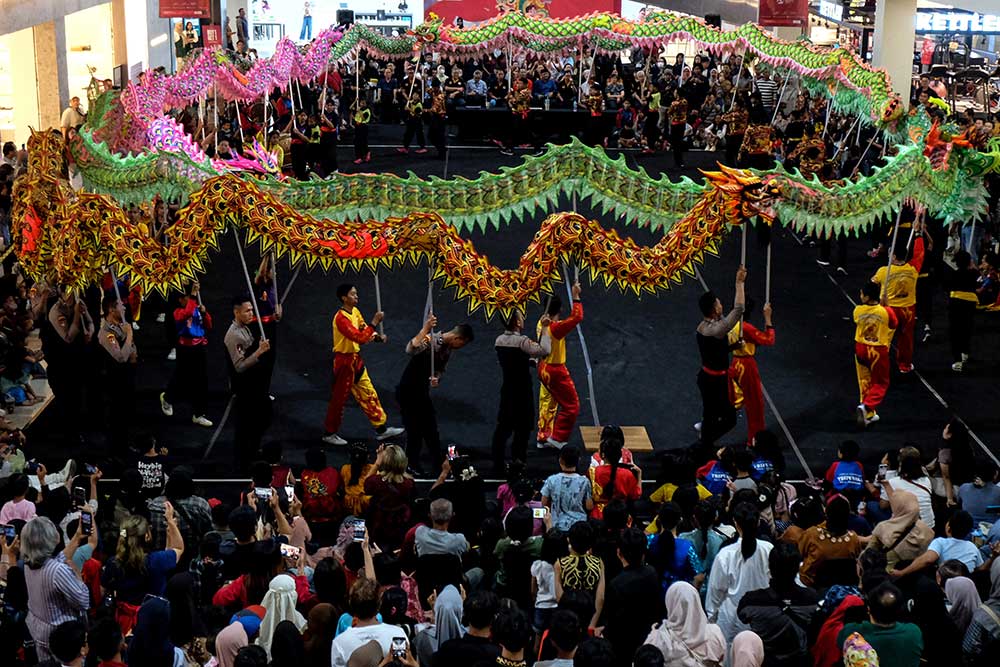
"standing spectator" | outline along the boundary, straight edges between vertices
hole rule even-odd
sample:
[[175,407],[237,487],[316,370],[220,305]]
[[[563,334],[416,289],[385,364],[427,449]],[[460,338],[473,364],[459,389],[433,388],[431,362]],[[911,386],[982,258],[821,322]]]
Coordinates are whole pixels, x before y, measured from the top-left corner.
[[432,659],[431,667],[473,666],[487,663],[492,664],[500,653],[500,646],[493,641],[491,628],[500,606],[498,597],[490,591],[479,591],[468,596],[463,603],[463,622],[467,627],[466,633],[462,636],[452,638],[440,644]]
[[172,312],[177,335],[177,356],[175,370],[166,391],[160,394],[160,403],[163,414],[169,417],[174,415],[173,404],[182,399],[190,401],[192,408],[192,423],[205,427],[212,427],[214,423],[206,418],[208,373],[207,366],[208,333],[213,328],[212,317],[200,300],[200,283],[193,281],[188,292],[179,297],[179,307]]
[[301,474],[302,502],[302,514],[315,530],[317,524],[335,526],[341,514],[341,503],[340,499],[344,492],[341,476],[335,468],[328,465],[326,454],[320,447],[312,447],[306,451],[306,465]]
[[410,525],[410,504],[415,492],[414,480],[406,474],[408,461],[404,451],[397,445],[380,445],[375,463],[375,473],[367,478],[364,483],[365,493],[371,496],[372,501],[369,507],[370,520],[367,526],[373,540],[384,550],[397,548],[402,542],[405,534]]
[[624,565],[624,570],[608,582],[604,607],[606,623],[603,636],[610,641],[618,658],[618,664],[624,667],[631,667],[631,658],[648,633],[647,629],[663,617],[664,608],[662,590],[659,586],[659,577],[655,569],[644,562],[646,538],[638,528],[627,528],[621,535],[616,555]]
[[586,520],[587,514],[593,507],[590,480],[577,472],[579,464],[580,450],[576,445],[567,445],[560,450],[559,457],[560,472],[548,477],[542,487],[542,504],[550,509],[552,527],[567,532],[575,523]]
[[131,665],[144,665],[165,667],[170,664],[176,667],[182,667],[187,663],[183,649],[172,644],[169,637],[170,623],[170,605],[166,599],[156,596],[145,600],[138,612],[135,628],[128,645],[128,660]]
[[779,87],[778,83],[771,79],[770,72],[762,68],[757,72],[757,77],[754,82],[754,89],[760,96],[760,100],[767,120],[769,120],[773,114],[774,108],[777,102]]
[[51,653],[62,667],[82,667],[88,654],[88,646],[87,627],[86,623],[80,620],[71,620],[58,625],[52,632],[50,636],[50,647]]
[[355,442],[350,445],[349,452],[349,463],[342,466],[340,473],[344,491],[344,510],[346,514],[361,517],[366,515],[371,498],[365,491],[365,480],[375,472],[375,466],[368,461],[369,453],[365,442]]
[[129,441],[129,426],[134,412],[135,370],[138,352],[133,339],[133,328],[125,320],[124,306],[116,295],[111,295],[104,298],[102,305],[103,318],[98,337],[99,344],[106,354],[102,355],[106,401],[105,412],[113,455],[120,458],[127,452]]
[[188,466],[177,466],[166,483],[163,495],[148,502],[153,547],[159,548],[170,541],[170,528],[166,518],[168,505],[172,506],[172,512],[181,534],[184,546],[187,550],[186,558],[179,559],[184,566],[195,554],[202,537],[212,529],[212,515],[211,508],[207,501],[194,493],[193,473]]
[[[27,605],[28,611],[25,623],[34,642],[39,661],[44,661],[52,657],[49,645],[49,637],[57,626],[68,621],[81,620],[90,606],[89,591],[72,562],[72,556],[85,539],[80,526],[61,554],[52,556],[60,542],[59,532],[51,520],[45,517],[37,517],[25,524],[20,533],[21,557],[25,566],[24,577],[27,593]],[[96,546],[97,540],[97,531],[93,529],[89,541]]]
[[236,20],[236,29],[237,39],[246,43],[249,41],[248,28],[248,22],[245,11],[245,8],[239,7],[238,16]]
[[526,665],[525,658],[525,653],[530,641],[530,626],[526,617],[523,612],[516,608],[509,608],[501,611],[494,620],[492,627],[493,638],[500,646],[501,652],[495,664],[511,667],[521,667]]
[[581,590],[593,595],[595,608],[592,618],[584,619],[590,628],[595,628],[603,610],[605,594],[605,569],[602,559],[591,553],[595,540],[594,528],[587,522],[581,521],[573,525],[569,531],[570,554],[556,561],[555,566],[556,598],[561,599],[565,590]]
[[405,635],[401,627],[380,622],[378,618],[379,602],[378,583],[370,579],[360,578],[352,585],[347,603],[354,618],[350,627],[335,638],[332,643],[331,654],[331,667],[346,667],[351,656],[357,648],[371,641],[377,642],[381,648],[384,656],[390,654],[392,638]]
[[87,349],[95,330],[93,321],[85,303],[71,287],[61,287],[59,297],[48,312],[47,323],[43,325],[42,341],[48,363],[48,379],[53,394],[58,397],[56,401],[60,419],[70,439],[78,440],[83,398],[83,379]]
[[86,120],[86,116],[80,109],[80,98],[74,95],[71,99],[68,107],[62,112],[60,126],[64,138],[68,137],[70,129],[75,129],[80,127]]

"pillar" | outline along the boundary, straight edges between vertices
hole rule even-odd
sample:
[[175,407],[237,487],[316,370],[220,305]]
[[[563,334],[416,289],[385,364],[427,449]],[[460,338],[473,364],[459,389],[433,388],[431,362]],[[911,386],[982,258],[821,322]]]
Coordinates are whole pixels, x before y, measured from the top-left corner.
[[889,75],[893,90],[901,95],[905,102],[909,98],[913,69],[913,48],[915,40],[915,30],[916,0],[881,0],[877,3],[874,29],[873,66],[885,69]]
[[34,62],[38,117],[36,129],[59,128],[62,110],[68,103],[68,97],[64,100],[66,89],[65,32],[62,33],[62,41],[57,43],[57,24],[62,24],[62,19],[33,26],[31,30],[34,43]]

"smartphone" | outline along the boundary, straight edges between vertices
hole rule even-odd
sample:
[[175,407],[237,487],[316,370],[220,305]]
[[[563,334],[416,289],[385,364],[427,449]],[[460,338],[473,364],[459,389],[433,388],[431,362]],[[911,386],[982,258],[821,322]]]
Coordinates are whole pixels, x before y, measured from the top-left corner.
[[545,515],[545,508],[533,508],[532,513],[533,511],[533,519],[544,519]]
[[886,478],[886,474],[888,470],[888,465],[884,463],[878,465],[877,481],[881,481]]
[[454,460],[457,456],[457,448],[455,445],[451,445],[448,447],[448,451],[447,455],[449,460]]
[[93,518],[91,513],[87,512],[81,512],[80,521],[81,531],[83,535],[91,535],[93,528]]
[[398,659],[405,657],[407,649],[407,641],[405,637],[402,636],[392,637],[391,644],[391,653],[393,658]]
[[294,486],[290,485],[287,485],[283,488],[285,489],[286,497],[290,503],[294,497]]
[[298,547],[282,543],[279,548],[282,556],[296,561],[300,558],[301,553],[301,549]]
[[7,546],[11,546],[16,538],[16,526],[7,524],[9,525],[3,525],[3,534],[6,540]]
[[267,487],[254,487],[254,493],[257,498],[268,500],[272,497],[272,489]]
[[360,520],[354,524],[354,533],[353,542],[361,542],[364,540],[366,527],[364,520]]
[[36,475],[39,467],[39,463],[33,459],[28,461],[25,468],[26,475]]
[[86,474],[90,475],[94,475],[97,471],[97,467],[90,464],[85,464],[85,466]]
[[87,493],[85,489],[77,487],[72,490],[72,497],[73,507],[77,509],[82,508],[87,502]]

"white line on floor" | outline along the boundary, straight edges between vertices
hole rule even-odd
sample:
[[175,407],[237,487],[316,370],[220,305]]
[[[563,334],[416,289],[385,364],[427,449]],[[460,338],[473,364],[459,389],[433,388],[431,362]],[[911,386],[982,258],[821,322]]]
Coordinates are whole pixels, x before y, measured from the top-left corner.
[[[985,443],[957,413],[943,397],[917,369],[912,372],[921,382],[933,397],[960,423],[967,429],[969,435],[996,464],[1000,465],[1000,461]],[[834,284],[843,295],[854,307],[857,303],[834,277],[830,272],[824,271],[829,280]]]

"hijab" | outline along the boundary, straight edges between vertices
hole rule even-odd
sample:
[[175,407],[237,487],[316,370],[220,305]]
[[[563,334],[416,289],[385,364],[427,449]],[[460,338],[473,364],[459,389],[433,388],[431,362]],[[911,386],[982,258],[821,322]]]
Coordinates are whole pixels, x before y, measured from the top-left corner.
[[291,621],[299,631],[306,626],[306,619],[296,610],[297,594],[294,578],[284,573],[276,576],[271,580],[268,591],[263,598],[262,605],[267,611],[261,624],[260,633],[257,639],[256,644],[262,647],[271,659],[271,647],[277,627],[283,621]]
[[890,519],[880,522],[873,530],[873,536],[887,549],[897,542],[904,533],[906,535],[893,550],[900,560],[911,560],[924,553],[934,536],[934,532],[920,517],[920,510],[917,498],[913,493],[906,491],[893,491],[890,503],[892,514]]
[[743,631],[736,635],[732,644],[732,656],[731,663],[732,667],[761,667],[764,659],[764,648],[761,638],[755,633],[751,631]]
[[155,597],[147,600],[142,604],[138,612],[132,638],[128,648],[129,663],[146,667],[171,667],[174,663],[174,646],[169,639],[170,623],[170,604],[162,598]]
[[331,645],[336,632],[337,612],[333,605],[326,603],[321,603],[312,608],[308,616],[307,626],[304,632],[306,661],[307,667],[331,667]]
[[979,608],[981,601],[975,585],[968,577],[954,577],[947,580],[945,587],[945,591],[949,605],[949,614],[961,633],[965,633],[971,621],[975,610]]
[[435,623],[433,628],[429,628],[420,634],[414,642],[416,655],[420,664],[430,664],[432,657],[446,641],[464,636],[466,631],[461,622],[463,611],[463,601],[459,590],[453,585],[448,585],[443,588],[436,598],[434,606],[434,615]]
[[843,664],[847,667],[879,667],[879,659],[877,654],[873,647],[867,642],[863,636],[856,632],[854,632],[845,640],[843,648]]
[[282,667],[302,666],[305,662],[305,649],[302,634],[293,622],[286,620],[280,622],[276,628],[271,643],[271,664]]
[[665,596],[666,618],[653,628],[644,643],[656,645],[664,655],[665,662],[675,667],[701,667],[705,664],[720,663],[726,658],[726,643],[721,629],[716,625],[708,623],[698,592],[690,583],[679,581],[669,587]]
[[238,621],[234,621],[216,635],[215,642],[215,655],[220,667],[233,667],[236,656],[240,649],[249,643],[248,636],[242,624]]
[[851,608],[864,605],[864,601],[857,595],[851,594],[845,596],[823,624],[815,642],[811,649],[815,667],[833,667],[840,664],[842,653],[842,647],[837,644],[837,638],[844,626],[847,612]]

